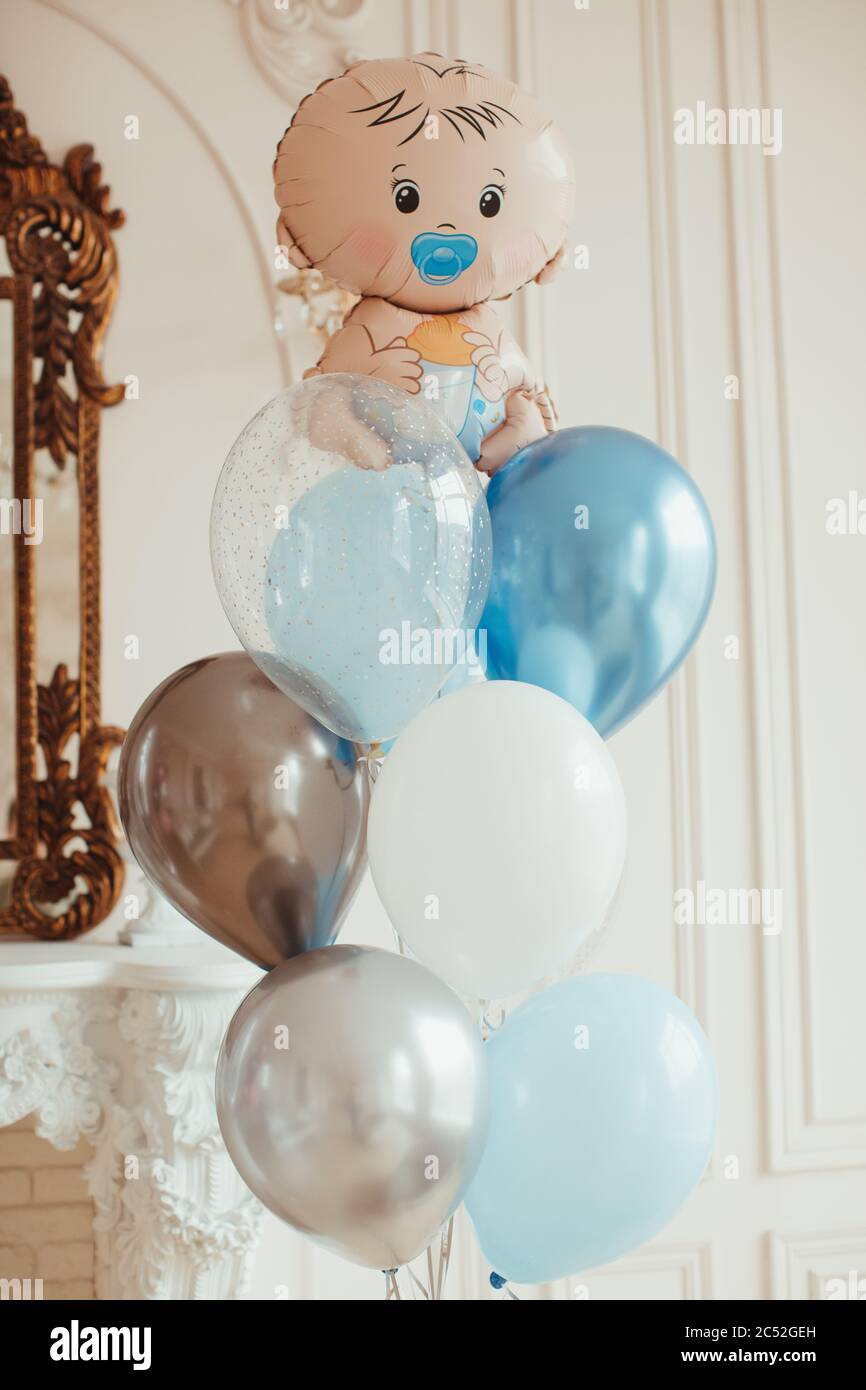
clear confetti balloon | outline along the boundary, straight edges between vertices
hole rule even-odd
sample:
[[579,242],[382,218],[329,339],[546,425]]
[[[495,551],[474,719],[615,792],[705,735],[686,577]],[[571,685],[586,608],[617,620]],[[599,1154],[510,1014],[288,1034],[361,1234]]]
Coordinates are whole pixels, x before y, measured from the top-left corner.
[[469,656],[489,585],[491,568],[490,520],[481,481],[454,435],[423,400],[369,376],[333,374],[313,377],[273,398],[247,425],[232,448],[218,481],[211,518],[211,549],[215,579],[226,614],[247,651],[274,683],[332,731],[360,743],[380,742],[396,735]]

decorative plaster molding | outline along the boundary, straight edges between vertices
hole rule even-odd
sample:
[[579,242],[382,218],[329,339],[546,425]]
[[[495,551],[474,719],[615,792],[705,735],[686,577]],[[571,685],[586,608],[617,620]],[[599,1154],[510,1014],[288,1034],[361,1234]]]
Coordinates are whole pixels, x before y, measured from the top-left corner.
[[98,988],[79,992],[0,993],[0,1005],[27,1010],[33,1020],[0,1043],[0,1124],[11,1124],[33,1112],[37,1115],[36,1133],[60,1149],[72,1149],[83,1135],[93,1146],[93,1156],[84,1169],[94,1204],[97,1241],[97,1291],[99,1298],[233,1298],[243,1292],[260,1227],[261,1207],[241,1182],[222,1145],[213,1096],[213,1071],[220,1040],[244,991],[235,985],[228,989],[166,991],[143,988]]
[[114,1008],[105,997],[85,1002],[74,995],[21,995],[0,997],[4,1006],[38,1004],[48,997],[54,1010],[51,1028],[25,1029],[7,1039],[0,1047],[0,1126],[12,1124],[33,1112],[37,1115],[36,1133],[61,1151],[74,1148],[82,1135],[93,1140],[98,1132],[103,1112],[118,1077],[118,1068],[108,1059],[99,1059],[92,1048],[84,1042],[84,1030],[91,1020],[109,1018]]
[[270,0],[229,0],[239,11],[242,31],[247,47],[257,66],[272,88],[293,107],[327,78],[336,76],[363,55],[358,41],[367,18],[368,0]]

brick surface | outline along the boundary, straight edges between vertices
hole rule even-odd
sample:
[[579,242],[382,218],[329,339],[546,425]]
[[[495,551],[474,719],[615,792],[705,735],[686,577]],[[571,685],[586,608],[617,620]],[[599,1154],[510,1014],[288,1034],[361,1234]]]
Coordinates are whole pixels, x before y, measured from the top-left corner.
[[18,1207],[28,1205],[31,1199],[31,1175],[27,1170],[0,1170],[0,1207]]
[[62,1299],[77,1300],[93,1300],[95,1295],[91,1279],[63,1280],[53,1279],[45,1283],[43,1292],[44,1300],[58,1300]]
[[37,1248],[45,1244],[59,1241],[85,1239],[92,1240],[92,1225],[93,1213],[90,1204],[0,1209],[0,1245],[30,1245]]
[[5,1246],[0,1246],[0,1278],[21,1278],[30,1277],[35,1274],[35,1253],[29,1246]]
[[[33,1174],[33,1200],[36,1204],[65,1203],[89,1203],[90,1199],[83,1173],[80,1168],[70,1169],[38,1169]],[[2,1191],[2,1174],[0,1174],[0,1191]]]
[[94,1254],[92,1242],[79,1241],[45,1245],[38,1251],[36,1261],[36,1273],[46,1281],[53,1280],[92,1279]]
[[12,1127],[0,1130],[0,1169],[39,1167],[79,1167],[90,1159],[93,1153],[92,1146],[83,1138],[73,1149],[62,1151],[57,1150],[45,1140],[28,1131]]
[[92,1157],[92,1146],[83,1139],[71,1150],[59,1151],[34,1133],[36,1118],[31,1115],[11,1126],[0,1129],[0,1279],[42,1279],[44,1299],[94,1299],[94,1245],[92,1227],[93,1209],[81,1166]]

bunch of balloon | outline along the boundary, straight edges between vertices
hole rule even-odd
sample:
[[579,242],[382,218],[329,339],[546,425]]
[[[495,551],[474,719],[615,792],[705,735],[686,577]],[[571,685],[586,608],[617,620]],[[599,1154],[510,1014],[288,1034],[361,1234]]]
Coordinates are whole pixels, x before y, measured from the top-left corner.
[[[441,1238],[482,1157],[489,1123],[489,1076],[482,1042],[466,1004],[425,966],[399,954],[333,943],[364,872],[371,769],[388,741],[448,683],[461,685],[490,580],[490,517],[479,477],[454,435],[434,414],[396,388],[369,378],[333,376],[292,387],[263,408],[237,439],[220,476],[212,509],[212,557],[219,595],[246,649],[198,660],[169,677],[145,701],[126,736],[119,777],[121,814],[130,844],[142,867],[172,904],[218,942],[241,953],[268,972],[243,1001],[226,1035],[217,1068],[216,1105],[226,1145],[243,1178],[267,1206],[304,1234],[357,1263],[393,1273],[440,1237],[438,1266],[426,1296],[441,1297],[448,1246]],[[414,638],[443,629],[466,639],[433,644],[413,661]]]
[[[368,837],[373,875],[394,922],[419,957],[460,988],[487,995],[526,989],[566,960],[581,934],[592,945],[623,866],[624,818],[614,764],[602,743],[662,689],[698,638],[712,599],[717,554],[708,508],[687,472],[648,439],[609,428],[559,431],[527,446],[494,477],[487,493],[493,536],[492,582],[481,626],[487,645],[487,684],[421,714],[401,738],[374,790]],[[546,1282],[617,1259],[661,1231],[697,1184],[712,1153],[719,1101],[712,1051],[695,1017],[679,999],[636,975],[586,974],[542,990],[514,1012],[485,1046],[491,1083],[491,1135],[465,1202],[496,1284]],[[420,912],[421,895],[435,889],[436,913]],[[419,815],[405,812],[410,790]],[[443,787],[453,809],[443,816]]]
[[[361,298],[305,380],[268,402],[236,440],[215,488],[210,545],[218,595],[245,652],[209,658],[172,675],[145,703],[128,736],[121,769],[121,811],[134,853],[174,904],[205,930],[267,970],[231,1021],[217,1067],[217,1108],[227,1148],[250,1188],[293,1228],[357,1263],[393,1273],[432,1243],[463,1199],[497,1281],[544,1282],[613,1260],[659,1232],[697,1184],[713,1146],[718,1102],[713,1055],[696,1019],[674,995],[635,975],[581,974],[550,985],[592,949],[609,918],[626,859],[626,802],[607,740],[665,686],[695,641],[709,610],[716,551],[708,509],[690,476],[656,444],[618,429],[561,429],[543,382],[489,302],[551,278],[567,249],[575,182],[563,136],[528,95],[481,67],[424,53],[412,59],[361,61],[301,102],[274,161],[279,244],[295,269],[325,275]],[[366,863],[406,955],[333,943]],[[485,1042],[466,1004],[529,996]],[[426,1297],[440,1297],[443,1279],[431,1275]],[[487,680],[469,679],[482,655]]]
[[[625,810],[621,786],[608,747],[587,719],[559,696],[529,683],[494,680],[459,692],[428,707],[400,736],[373,786],[367,848],[374,881],[393,924],[416,958],[463,994],[487,1001],[530,991],[573,964],[584,945],[598,939],[618,885],[625,857]],[[465,1200],[495,1285],[545,1282],[613,1260],[661,1231],[697,1184],[711,1153],[716,1126],[717,1086],[712,1053],[696,1019],[677,997],[638,976],[586,973],[541,990],[510,1015],[484,1045],[492,1100],[490,1138]]]
[[[625,857],[625,800],[605,741],[662,689],[689,651],[706,618],[716,574],[713,527],[698,488],[682,468],[655,444],[623,430],[564,429],[526,447],[496,475],[486,493],[494,539],[491,587],[478,632],[487,653],[487,681],[428,707],[400,736],[373,789],[367,848],[375,884],[397,931],[416,957],[465,995],[491,1000],[531,991],[593,948],[609,913]],[[491,1135],[465,1201],[495,1285],[552,1281],[614,1260],[660,1232],[696,1187],[712,1151],[719,1109],[715,1063],[707,1040],[689,1008],[669,992],[637,976],[587,973],[540,990],[507,1018],[485,1045],[491,1091]]]
[[[619,431],[563,431],[520,452],[486,491],[455,437],[425,404],[368,377],[316,377],[272,400],[240,435],[219,478],[211,522],[217,590],[247,650],[200,660],[169,677],[144,703],[125,742],[120,774],[121,812],[134,854],[170,901],[208,933],[268,971],[239,1008],[221,1049],[216,1104],[226,1145],[244,1179],[268,1207],[308,1237],[360,1264],[392,1272],[430,1246],[463,1199],[498,1281],[542,1282],[614,1259],[658,1232],[697,1184],[713,1144],[717,1105],[714,1060],[696,1020],[676,997],[636,976],[583,974],[534,993],[484,1044],[465,1001],[501,1000],[539,989],[597,940],[618,888],[626,853],[626,805],[607,735],[663,685],[702,624],[713,579],[712,529],[698,492],[682,470],[655,446]],[[381,900],[409,956],[333,944],[368,857]],[[487,681],[466,681],[460,655],[487,643]],[[372,788],[368,771],[384,740],[394,740]]]

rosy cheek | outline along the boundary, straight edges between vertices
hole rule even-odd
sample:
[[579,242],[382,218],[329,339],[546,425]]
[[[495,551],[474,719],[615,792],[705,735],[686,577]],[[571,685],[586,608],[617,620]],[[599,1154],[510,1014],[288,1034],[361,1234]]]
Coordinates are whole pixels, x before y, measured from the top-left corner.
[[531,267],[538,258],[539,246],[539,239],[537,233],[533,231],[528,231],[512,239],[497,250],[495,259],[498,267],[510,269],[516,267],[526,266]]
[[381,268],[399,250],[399,244],[391,234],[379,224],[371,222],[356,224],[343,244],[341,250],[349,253],[353,259],[375,272]]

